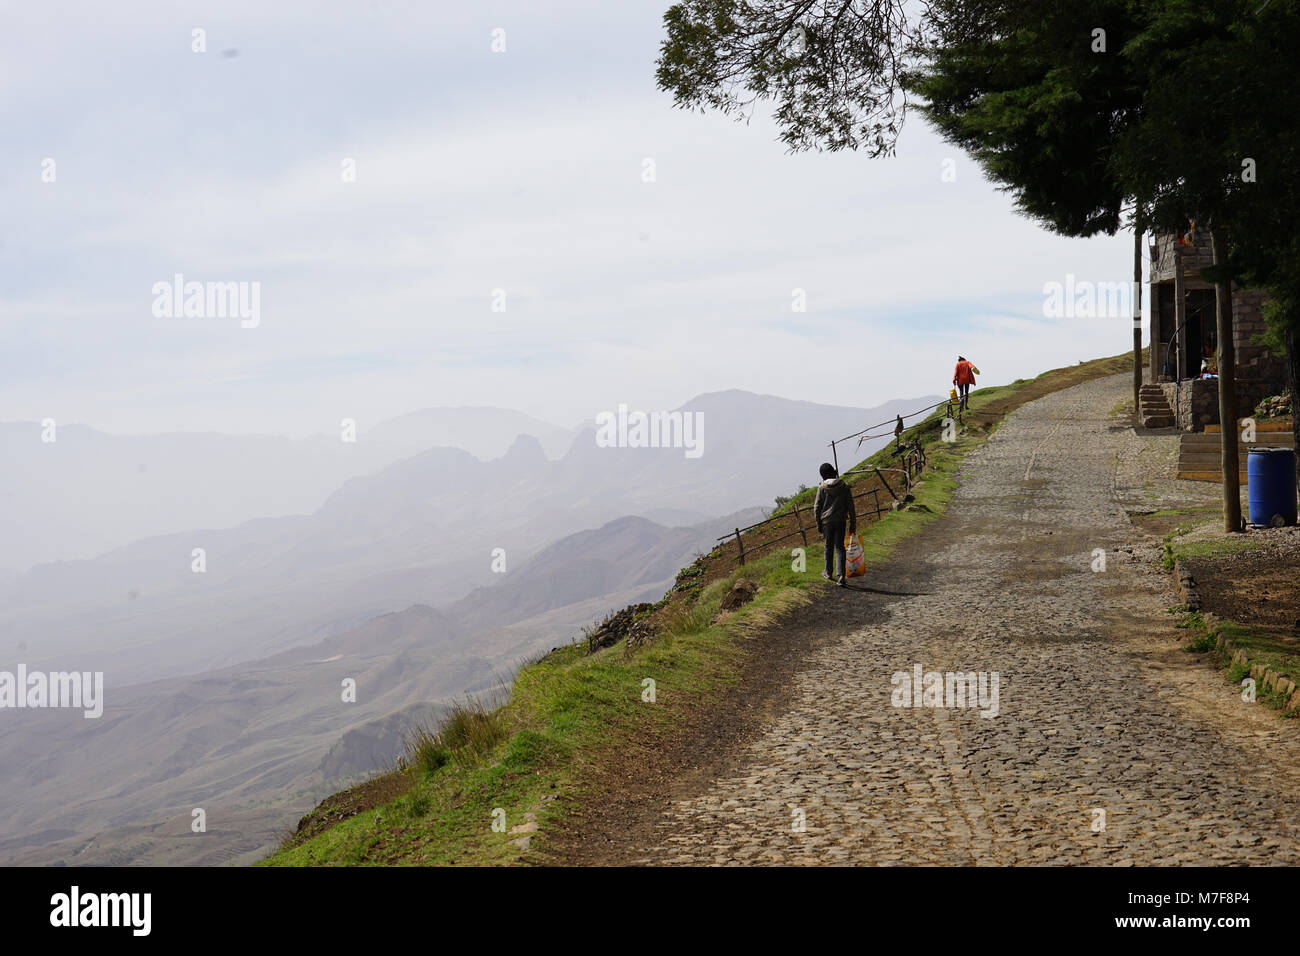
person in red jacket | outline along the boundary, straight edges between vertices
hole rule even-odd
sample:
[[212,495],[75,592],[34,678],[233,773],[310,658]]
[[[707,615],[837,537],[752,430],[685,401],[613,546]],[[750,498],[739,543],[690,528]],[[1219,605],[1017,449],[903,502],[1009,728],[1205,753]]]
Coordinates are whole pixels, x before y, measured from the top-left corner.
[[960,406],[963,411],[968,407],[968,398],[970,387],[976,384],[973,364],[963,357],[959,355],[954,375],[953,383],[960,393]]

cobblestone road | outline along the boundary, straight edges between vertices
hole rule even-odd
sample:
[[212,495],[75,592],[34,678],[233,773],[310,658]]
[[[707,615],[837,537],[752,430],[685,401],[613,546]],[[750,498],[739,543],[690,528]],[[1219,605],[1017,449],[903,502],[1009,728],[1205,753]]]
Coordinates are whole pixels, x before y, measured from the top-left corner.
[[[1294,864],[1300,861],[1300,749],[1293,724],[1241,697],[1217,672],[1179,649],[1167,607],[1179,602],[1167,576],[1150,570],[1150,540],[1128,522],[1124,507],[1153,508],[1191,496],[1216,501],[1218,488],[1151,477],[1170,453],[1171,438],[1142,438],[1108,418],[1107,412],[1129,394],[1125,375],[1051,394],[1014,412],[991,441],[968,457],[949,516],[927,530],[910,553],[927,566],[922,596],[892,599],[889,619],[815,651],[797,679],[793,705],[746,753],[738,772],[671,808],[643,862],[706,864],[1081,864]],[[917,664],[925,671],[998,673],[997,716],[982,717],[980,707],[893,707],[894,672],[911,674]],[[1096,548],[1106,548],[1106,570],[1092,571]],[[888,576],[870,585],[889,588]]]

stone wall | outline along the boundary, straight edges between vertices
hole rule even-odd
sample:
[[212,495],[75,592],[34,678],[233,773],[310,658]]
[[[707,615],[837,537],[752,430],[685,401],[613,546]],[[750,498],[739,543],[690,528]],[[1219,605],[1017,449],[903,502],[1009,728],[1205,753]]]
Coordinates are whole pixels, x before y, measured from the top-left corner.
[[[1197,230],[1195,245],[1183,247],[1183,270],[1185,280],[1200,282],[1199,269],[1212,265],[1213,258],[1209,231],[1202,228]],[[1152,246],[1153,254],[1150,281],[1155,282],[1173,281],[1174,275],[1174,248],[1179,236],[1168,234],[1157,236]]]
[[1266,330],[1262,310],[1266,295],[1262,290],[1233,288],[1232,297],[1234,332],[1233,336],[1236,353],[1236,364],[1238,379],[1250,378],[1273,383],[1275,387],[1269,394],[1275,394],[1286,389],[1286,372],[1284,360],[1265,347],[1254,343],[1255,339]]
[[1206,425],[1218,423],[1218,380],[1194,380],[1160,383],[1172,413],[1175,426],[1185,431],[1203,431]]
[[[1287,390],[1285,361],[1254,341],[1265,331],[1262,307],[1267,295],[1261,290],[1233,286],[1232,301],[1236,363],[1240,407],[1247,408],[1240,390],[1246,380],[1254,380],[1255,384],[1246,386],[1253,397],[1251,409],[1265,396]],[[1199,270],[1212,265],[1211,235],[1207,229],[1198,228],[1194,245],[1183,247],[1184,288],[1191,290],[1212,287],[1201,276]],[[1179,237],[1171,234],[1157,236],[1152,246],[1151,283],[1172,282],[1174,274],[1174,247]],[[1199,408],[1197,397],[1190,391],[1183,399],[1190,415],[1196,415]],[[1153,372],[1158,371],[1162,360],[1153,354],[1151,368]],[[1153,315],[1150,325],[1152,331],[1158,327],[1158,319]],[[1217,423],[1217,398],[1214,416]]]
[[[1160,383],[1172,413],[1175,426],[1185,431],[1203,431],[1206,425],[1219,424],[1218,379],[1195,379],[1178,382]],[[1249,417],[1263,398],[1279,393],[1280,389],[1270,380],[1240,378],[1236,380],[1237,418]]]

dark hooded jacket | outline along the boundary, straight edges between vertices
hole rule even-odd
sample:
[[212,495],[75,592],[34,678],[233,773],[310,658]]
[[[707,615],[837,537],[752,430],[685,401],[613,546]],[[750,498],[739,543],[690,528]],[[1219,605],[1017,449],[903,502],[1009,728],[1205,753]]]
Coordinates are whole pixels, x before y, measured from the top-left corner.
[[814,500],[814,510],[819,530],[823,530],[827,526],[836,524],[847,523],[849,531],[856,531],[856,519],[852,502],[851,490],[841,477],[824,480],[819,486]]

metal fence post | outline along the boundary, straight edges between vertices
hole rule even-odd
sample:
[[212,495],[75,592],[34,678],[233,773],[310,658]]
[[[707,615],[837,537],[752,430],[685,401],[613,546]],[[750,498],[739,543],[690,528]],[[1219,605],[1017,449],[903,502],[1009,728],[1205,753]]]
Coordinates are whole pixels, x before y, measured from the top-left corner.
[[808,545],[808,541],[806,532],[802,523],[799,511],[798,506],[792,502],[793,510],[804,545],[806,548]]

